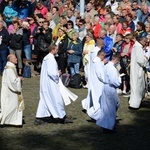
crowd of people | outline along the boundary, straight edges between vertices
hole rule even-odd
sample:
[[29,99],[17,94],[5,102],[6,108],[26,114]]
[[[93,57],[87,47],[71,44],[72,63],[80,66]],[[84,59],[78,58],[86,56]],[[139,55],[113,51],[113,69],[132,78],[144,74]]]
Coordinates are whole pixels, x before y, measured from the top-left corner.
[[[34,53],[37,58],[33,68],[40,74],[40,80],[41,84],[40,91],[40,99],[35,124],[41,124],[47,122],[58,122],[68,123],[72,122],[72,118],[66,115],[61,94],[59,92],[59,76],[68,72],[72,77],[77,74],[80,74],[81,70],[84,72],[86,83],[83,87],[88,89],[87,97],[82,102],[83,111],[87,113],[92,119],[96,120],[96,124],[108,130],[113,130],[115,125],[116,113],[119,103],[117,92],[121,92],[123,96],[129,96],[129,109],[138,109],[145,95],[147,80],[146,73],[149,69],[150,45],[150,2],[145,0],[124,0],[120,2],[113,0],[89,0],[85,1],[85,8],[84,15],[80,16],[80,6],[79,1],[65,0],[45,0],[41,1],[33,0],[1,0],[0,5],[0,73],[3,77],[2,84],[2,88],[8,81],[8,87],[10,86],[14,89],[6,88],[18,95],[16,99],[22,99],[22,94],[20,89],[20,85],[22,81],[23,67],[23,58],[30,61]],[[5,119],[7,116],[5,110],[3,113],[3,106],[8,104],[3,104],[5,97],[2,93],[1,100],[2,113],[6,114],[1,117],[1,124],[9,124]],[[21,125],[23,122],[11,121],[10,124],[17,125]],[[15,115],[19,115],[20,110],[15,108]],[[14,74],[13,79],[9,78],[10,72]],[[13,67],[17,62],[17,72]],[[41,87],[44,82],[48,87]],[[23,100],[19,101],[23,106]]]

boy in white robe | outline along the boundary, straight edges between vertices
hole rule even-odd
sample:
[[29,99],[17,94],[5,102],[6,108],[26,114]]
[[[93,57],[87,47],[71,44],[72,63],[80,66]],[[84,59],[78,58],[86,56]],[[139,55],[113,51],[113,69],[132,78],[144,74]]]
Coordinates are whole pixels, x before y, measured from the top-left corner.
[[36,119],[34,123],[36,125],[40,125],[49,122],[56,122],[58,121],[60,123],[72,123],[72,118],[68,118],[67,119],[65,110],[64,105],[60,91],[59,84],[59,78],[61,71],[58,70],[58,66],[56,61],[54,57],[55,54],[57,54],[57,50],[58,51],[55,45],[52,45],[48,47],[50,53],[46,56],[44,58],[42,63],[42,67],[40,79],[40,99],[36,115]]
[[23,99],[20,99],[22,95],[21,94],[22,87],[21,86],[21,82],[23,78],[22,77],[18,77],[15,64],[17,64],[17,59],[15,55],[13,54],[11,54],[7,56],[8,61],[5,67],[3,74],[2,80],[1,97],[1,107],[0,120],[0,124],[3,125],[15,125],[19,126],[23,124],[22,123],[23,110],[24,109],[20,108],[20,103],[24,102],[23,101]]
[[[90,55],[90,59],[89,60],[90,62],[89,65],[90,63],[89,72],[90,75],[89,76],[88,86],[89,84],[88,88],[88,92],[87,97],[83,100],[82,101],[83,112],[88,111],[86,110],[90,109],[91,106],[90,105],[91,97],[90,99],[91,95],[90,97],[91,93],[90,95],[91,89],[91,87],[93,84],[93,81],[95,77],[92,77],[91,76],[92,72],[93,74],[93,64],[98,64],[100,65],[99,72],[99,73],[102,72],[104,64],[100,62],[105,58],[99,59],[97,60],[101,60],[97,62],[99,63],[95,63],[94,60],[97,56],[98,53],[104,45],[104,43],[102,39],[98,39],[97,42],[97,46],[92,50],[91,50]],[[98,78],[99,77],[96,77],[98,80],[98,82],[99,83],[95,82],[94,83],[100,84],[99,82],[100,82]],[[94,90],[98,89],[96,88],[93,89],[93,86],[92,89]],[[97,76],[96,73],[95,74],[95,76]],[[96,100],[98,98],[97,96]],[[94,71],[95,72],[96,72],[96,70]],[[100,74],[99,75],[100,77]]]
[[101,112],[99,113],[99,117],[96,122],[97,125],[101,126],[104,130],[105,131],[109,131],[113,130],[115,125],[116,119],[116,114],[119,103],[118,95],[117,92],[116,88],[118,88],[119,87],[121,83],[121,79],[117,70],[114,65],[118,63],[119,59],[119,55],[117,54],[116,54],[112,56],[112,60],[105,65],[104,67],[104,71],[105,81],[103,93],[100,99]]
[[[100,109],[100,105],[99,100],[102,94],[103,90],[104,74],[104,65],[105,61],[107,61],[108,60],[104,59],[106,54],[105,53],[103,50],[100,50],[95,58],[92,63],[93,63],[92,68],[90,70],[90,86],[88,90],[89,90],[88,95],[86,99],[86,104],[87,102],[88,106],[86,110],[88,115],[93,119],[97,120],[99,116]],[[83,101],[82,104],[84,104]]]

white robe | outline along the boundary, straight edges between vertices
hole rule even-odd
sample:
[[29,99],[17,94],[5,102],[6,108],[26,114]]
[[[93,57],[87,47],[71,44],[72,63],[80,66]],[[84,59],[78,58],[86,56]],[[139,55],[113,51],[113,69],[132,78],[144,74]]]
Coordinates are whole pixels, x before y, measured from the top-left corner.
[[104,70],[105,80],[106,84],[104,84],[104,88],[103,93],[100,99],[101,112],[99,113],[99,117],[97,121],[96,120],[96,124],[104,128],[111,130],[113,130],[115,124],[116,118],[116,113],[119,103],[118,95],[116,89],[116,88],[120,86],[121,82],[121,79],[118,74],[117,70],[112,62],[107,62],[109,63],[105,65]]
[[49,53],[43,60],[41,73],[40,80],[40,99],[36,115],[37,118],[50,117],[51,115],[55,118],[63,118],[66,114],[64,107],[64,104],[61,95],[60,91],[59,82],[58,66],[53,54]]
[[19,110],[18,92],[21,92],[22,88],[21,87],[21,80],[17,76],[16,68],[14,64],[10,62],[7,62],[6,66],[4,70],[2,80],[1,97],[1,109],[0,120],[0,124],[18,125],[22,125],[22,119],[23,111]]
[[135,42],[135,43],[132,50],[131,56],[131,60],[130,75],[130,81],[131,93],[129,102],[129,106],[135,108],[139,108],[142,100],[144,98],[145,94],[145,74],[144,67],[146,67],[147,61],[147,60],[144,56],[144,54],[142,46],[139,42]]
[[64,86],[61,79],[59,79],[59,86],[61,95],[63,99],[65,105],[67,105],[71,104],[71,100],[74,101],[79,97],[73,93]]
[[86,98],[82,100],[82,103],[81,101],[83,109],[87,110],[88,109],[90,108],[90,97],[89,99],[90,93],[90,88],[91,82],[90,77],[91,79],[90,75],[91,69],[93,65],[93,61],[96,56],[97,56],[97,51],[98,53],[99,49],[96,45],[96,47],[90,51],[89,56],[89,71],[88,69],[89,73],[88,72],[89,76],[88,79],[89,77],[88,86],[88,93]]
[[98,119],[100,111],[100,98],[102,94],[103,90],[104,74],[104,63],[100,60],[101,59],[97,57],[93,60],[93,64],[90,72],[90,86],[87,98],[88,105],[87,108],[87,114],[92,118],[96,120]]

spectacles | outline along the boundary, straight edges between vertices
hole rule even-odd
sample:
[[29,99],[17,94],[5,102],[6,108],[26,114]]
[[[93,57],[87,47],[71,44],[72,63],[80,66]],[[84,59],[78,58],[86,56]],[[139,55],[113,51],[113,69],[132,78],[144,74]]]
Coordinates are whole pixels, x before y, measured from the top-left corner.
[[38,23],[42,23],[44,22],[40,22]]

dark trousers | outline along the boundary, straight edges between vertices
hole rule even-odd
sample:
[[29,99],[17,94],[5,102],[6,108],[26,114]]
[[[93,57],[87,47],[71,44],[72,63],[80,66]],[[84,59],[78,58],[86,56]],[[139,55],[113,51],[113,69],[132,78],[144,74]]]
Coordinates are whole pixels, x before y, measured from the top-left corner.
[[1,75],[3,71],[7,61],[7,50],[0,50],[0,73]]
[[56,60],[58,64],[58,69],[61,70],[62,74],[65,73],[66,73],[67,63],[67,58],[65,57],[57,57]]

